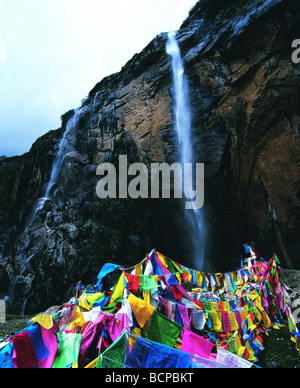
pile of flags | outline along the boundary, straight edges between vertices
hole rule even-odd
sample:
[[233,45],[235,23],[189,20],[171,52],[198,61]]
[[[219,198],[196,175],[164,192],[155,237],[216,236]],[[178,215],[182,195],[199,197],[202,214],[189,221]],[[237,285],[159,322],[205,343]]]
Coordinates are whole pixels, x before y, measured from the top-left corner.
[[274,255],[269,262],[265,262],[250,246],[244,246],[248,257],[242,261],[240,269],[226,273],[207,273],[188,268],[153,250],[144,260],[133,267],[127,268],[114,264],[105,264],[99,273],[96,284],[85,286],[80,283],[75,287],[73,298],[62,306],[48,311],[31,320],[23,331],[0,340],[0,368],[250,368],[259,366],[259,357],[264,348],[264,335],[283,326],[284,318],[288,323],[292,340],[298,350],[300,337],[291,309],[291,302],[285,285],[282,281],[278,258]]

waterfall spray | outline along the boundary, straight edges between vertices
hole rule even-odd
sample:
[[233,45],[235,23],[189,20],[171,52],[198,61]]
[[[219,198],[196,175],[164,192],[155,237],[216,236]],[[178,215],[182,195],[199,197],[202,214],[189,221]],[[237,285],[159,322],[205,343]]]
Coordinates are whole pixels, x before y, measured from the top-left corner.
[[70,152],[74,150],[70,137],[75,129],[79,120],[82,109],[82,107],[76,109],[74,115],[70,119],[67,124],[67,126],[63,136],[59,144],[59,148],[52,168],[50,179],[47,185],[44,196],[41,198],[39,198],[26,225],[25,231],[26,233],[34,221],[39,211],[41,211],[44,207],[46,202],[51,199],[51,197],[53,194],[53,189],[55,185],[58,181],[59,175],[65,156]]
[[69,152],[73,151],[73,147],[69,137],[76,126],[81,112],[81,108],[76,109],[74,114],[68,122],[63,137],[60,142],[59,147],[55,161],[52,169],[51,176],[46,189],[45,198],[46,200],[50,198],[51,190],[54,184],[57,183],[58,177],[65,157]]
[[[189,100],[189,92],[187,80],[184,71],[184,66],[179,45],[176,38],[176,33],[173,31],[169,31],[166,47],[166,52],[171,58],[174,86],[174,96],[175,102],[174,106],[175,126],[175,130],[178,138],[180,163],[193,163],[194,161],[192,138],[192,118]],[[192,240],[194,245],[195,264],[201,268],[204,263],[205,241],[205,230],[203,216],[203,210],[194,208],[191,210],[185,210],[186,217],[191,233]]]

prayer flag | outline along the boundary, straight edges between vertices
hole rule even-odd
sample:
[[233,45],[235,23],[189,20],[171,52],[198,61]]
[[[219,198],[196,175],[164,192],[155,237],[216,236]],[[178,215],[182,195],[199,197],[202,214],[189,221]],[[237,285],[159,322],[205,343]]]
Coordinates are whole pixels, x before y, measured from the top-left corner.
[[184,331],[181,350],[190,354],[195,355],[195,354],[201,357],[206,358],[208,359],[210,355],[214,345],[209,341],[194,333],[188,330],[184,330]]
[[12,338],[12,342],[14,346],[15,354],[15,359],[13,356],[13,362],[17,368],[28,368],[39,365],[39,360],[33,345],[28,331],[24,331],[17,334]]
[[57,335],[58,342],[58,346],[55,358],[53,364],[52,368],[61,369],[68,369],[72,368],[78,364],[78,359],[82,336],[81,334],[77,334],[73,333],[66,334],[58,332]]
[[100,355],[98,360],[96,363],[95,368],[112,368],[116,369],[119,368],[123,368],[128,349],[128,334],[125,330],[113,344]]
[[132,294],[129,295],[128,302],[129,302],[135,317],[140,327],[144,327],[148,320],[152,315],[154,313],[155,309],[153,306],[138,298]]
[[173,322],[158,312],[156,311],[153,315],[147,334],[147,338],[151,340],[168,346],[173,347],[177,339],[180,335],[182,327]]

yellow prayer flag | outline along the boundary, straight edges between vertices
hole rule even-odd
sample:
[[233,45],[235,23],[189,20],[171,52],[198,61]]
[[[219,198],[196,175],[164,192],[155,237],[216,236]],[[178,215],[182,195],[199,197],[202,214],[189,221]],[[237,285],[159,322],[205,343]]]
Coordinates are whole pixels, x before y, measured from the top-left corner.
[[246,311],[245,310],[241,310],[240,312],[242,321],[243,322],[247,319],[247,315],[248,315]]
[[238,286],[242,285],[244,282],[242,277],[240,271],[237,271],[237,280],[235,282]]
[[249,344],[249,339],[246,344],[246,349],[248,350],[249,354],[248,362],[249,361],[254,361],[252,362],[256,361],[256,358],[254,354],[254,350],[252,348]]
[[179,272],[176,272],[175,274],[178,282],[179,284],[180,286],[182,282],[181,276]]
[[91,294],[87,293],[86,295],[86,299],[89,304],[92,305],[98,301],[102,298],[103,298],[104,294],[103,293],[99,293]]
[[83,293],[79,299],[79,306],[88,311],[90,311],[91,310],[94,303],[95,303],[103,297],[105,295],[102,293],[92,293],[94,294],[88,293]]
[[195,271],[196,281],[198,287],[201,287],[203,282],[203,279],[201,274],[200,271]]
[[236,293],[236,296],[239,297],[241,296],[242,290],[241,288],[238,288],[235,293]]
[[270,319],[264,310],[262,310],[261,313],[262,319],[264,323],[264,324],[267,329],[272,327],[272,324]]
[[92,310],[90,305],[87,301],[86,298],[86,294],[83,294],[79,299],[79,306],[88,311]]
[[72,319],[68,327],[68,330],[75,330],[75,328],[82,327],[84,326],[86,322],[85,322],[83,314],[81,312],[79,307],[77,305],[74,310],[74,315],[73,313]]
[[153,275],[152,277],[156,283],[158,283],[159,277],[158,275]]
[[221,274],[217,273],[219,274],[215,274],[215,277],[217,281],[219,287],[223,286],[222,285],[221,282],[221,278],[219,278],[223,275]]
[[155,309],[152,305],[136,297],[132,294],[129,295],[128,301],[130,304],[135,317],[140,327],[144,327],[148,320],[152,315],[154,313]]
[[145,302],[149,304],[150,304],[150,292],[143,292],[143,297]]
[[156,253],[159,259],[165,268],[166,268],[168,267],[164,256],[161,254],[157,252]]
[[255,300],[254,298],[254,305],[261,311],[263,308],[261,302],[261,298],[258,294]]
[[255,325],[252,321],[251,316],[249,313],[248,320],[248,329],[249,327],[251,331],[252,329],[252,331],[256,329],[257,325]]
[[122,275],[120,277],[114,292],[112,296],[111,297],[111,301],[114,301],[118,299],[118,298],[122,298],[124,291],[124,283],[123,281],[124,277],[124,273],[122,273]]
[[299,350],[299,346],[298,342],[294,336],[291,336],[291,341],[295,343],[296,345],[296,350]]
[[221,313],[219,312],[214,311],[216,310],[211,310],[211,312],[213,323],[213,329],[216,331],[221,332],[223,329],[222,324]]
[[140,263],[136,265],[135,268],[135,275],[141,275],[142,273],[142,267],[141,263]]
[[78,327],[83,327],[85,324],[84,316],[83,315],[80,311],[78,307],[77,308],[77,309],[74,315],[75,321],[75,326]]
[[45,314],[41,314],[31,319],[31,322],[35,322],[39,324],[44,328],[48,330],[52,328],[53,326],[53,319],[51,315]]
[[236,317],[234,312],[230,311],[229,313],[228,311],[229,316],[230,326],[231,327],[231,331],[235,331],[239,329],[239,327],[237,322]]
[[235,344],[238,350],[240,349],[242,345],[241,342],[238,332],[237,330],[234,336]]
[[131,333],[133,335],[129,335],[129,345],[131,349],[132,349],[135,344],[137,340],[136,336],[137,337],[141,337],[141,331],[140,329],[136,327]]
[[228,301],[225,301],[223,302],[224,310],[225,311],[229,312],[230,310],[230,305]]

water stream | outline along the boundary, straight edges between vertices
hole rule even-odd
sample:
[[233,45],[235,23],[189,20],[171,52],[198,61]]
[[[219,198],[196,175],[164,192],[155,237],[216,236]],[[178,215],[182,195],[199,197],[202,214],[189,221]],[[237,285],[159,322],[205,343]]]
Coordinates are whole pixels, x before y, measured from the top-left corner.
[[52,169],[50,179],[47,185],[44,196],[38,199],[34,207],[31,215],[28,220],[25,230],[25,234],[33,223],[39,211],[41,211],[44,207],[46,202],[52,198],[59,176],[60,172],[65,156],[69,153],[74,150],[74,148],[70,139],[71,136],[76,127],[80,117],[83,108],[81,106],[75,110],[75,112],[68,122],[66,129],[60,142],[56,157]]
[[[188,83],[185,74],[184,64],[181,55],[181,51],[174,31],[169,31],[166,47],[166,52],[171,58],[174,87],[174,104],[175,130],[177,135],[179,147],[179,161],[182,165],[185,163],[195,163],[194,157],[192,137],[192,117],[190,105]],[[197,269],[203,267],[205,254],[205,228],[203,210],[194,207],[190,210],[185,210],[185,214],[188,228],[193,244],[194,250],[194,261]]]

